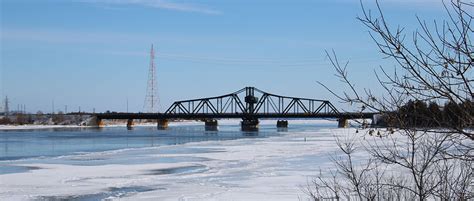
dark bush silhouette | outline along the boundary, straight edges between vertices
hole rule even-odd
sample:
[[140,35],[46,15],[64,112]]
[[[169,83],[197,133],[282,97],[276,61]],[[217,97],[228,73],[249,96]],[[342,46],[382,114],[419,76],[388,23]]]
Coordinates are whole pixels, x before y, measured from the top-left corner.
[[443,107],[441,107],[435,102],[431,102],[428,104],[419,100],[410,100],[395,112],[383,115],[377,123],[380,126],[386,126],[406,128],[415,127],[456,127],[463,128],[472,127],[474,124],[474,103],[471,101],[467,101],[460,103],[449,102],[445,103]]

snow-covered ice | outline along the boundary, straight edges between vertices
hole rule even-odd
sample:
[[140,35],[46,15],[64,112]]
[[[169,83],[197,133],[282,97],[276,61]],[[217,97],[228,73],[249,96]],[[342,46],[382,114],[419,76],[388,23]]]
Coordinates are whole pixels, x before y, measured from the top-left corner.
[[[70,156],[63,156],[71,160],[96,161],[105,160],[105,162],[91,165],[79,165],[60,163],[35,161],[27,163],[23,162],[9,165],[30,167],[31,171],[0,175],[0,200],[65,199],[93,200],[102,199],[139,200],[296,200],[307,197],[301,189],[322,169],[327,170],[333,168],[328,156],[338,151],[333,135],[339,133],[348,133],[343,129],[321,129],[315,132],[299,131],[295,132],[289,131],[282,135],[266,138],[248,138],[235,140],[194,142],[185,144],[89,153]],[[133,161],[139,158],[140,163],[131,162],[127,164],[119,163],[107,163],[114,158],[120,158],[124,161]],[[169,162],[155,162],[161,159]]]

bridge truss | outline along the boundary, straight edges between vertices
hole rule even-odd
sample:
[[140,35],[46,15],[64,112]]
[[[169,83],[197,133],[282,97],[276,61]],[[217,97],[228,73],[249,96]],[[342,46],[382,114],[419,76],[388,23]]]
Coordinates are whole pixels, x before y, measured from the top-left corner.
[[177,101],[175,102],[166,110],[165,115],[244,115],[249,117],[254,116],[288,116],[296,115],[301,116],[331,116],[338,115],[339,111],[327,100],[323,100],[303,98],[284,96],[268,93],[253,87],[246,87],[233,93],[220,96],[196,99]]

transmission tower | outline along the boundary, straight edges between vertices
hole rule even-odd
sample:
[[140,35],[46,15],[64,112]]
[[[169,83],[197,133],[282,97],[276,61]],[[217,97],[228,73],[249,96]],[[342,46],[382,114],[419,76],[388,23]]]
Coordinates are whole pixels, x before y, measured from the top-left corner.
[[6,95],[5,100],[4,105],[5,103],[4,110],[4,115],[7,116],[9,115],[9,101],[7,96]]
[[156,69],[154,61],[154,57],[155,59],[153,44],[151,45],[150,56],[150,64],[148,78],[146,95],[145,100],[144,109],[146,112],[153,113],[158,112],[158,103],[157,88],[156,73]]

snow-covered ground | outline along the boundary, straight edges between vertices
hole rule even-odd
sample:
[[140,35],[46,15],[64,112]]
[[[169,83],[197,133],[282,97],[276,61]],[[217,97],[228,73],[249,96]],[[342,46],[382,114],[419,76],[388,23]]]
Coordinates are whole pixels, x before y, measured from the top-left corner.
[[[223,141],[209,141],[157,147],[120,150],[90,153],[61,157],[65,160],[86,161],[105,161],[95,165],[71,165],[66,163],[36,162],[21,162],[9,164],[15,166],[24,166],[32,170],[25,172],[0,175],[0,200],[50,200],[65,199],[94,200],[106,199],[135,200],[290,200],[307,199],[302,189],[321,169],[326,170],[331,169],[333,165],[329,160],[329,155],[334,154],[337,150],[333,135],[344,135],[350,132],[346,129],[322,129],[316,132],[288,132],[283,135],[269,138],[252,138]],[[118,158],[131,163],[110,163],[106,161]]]

